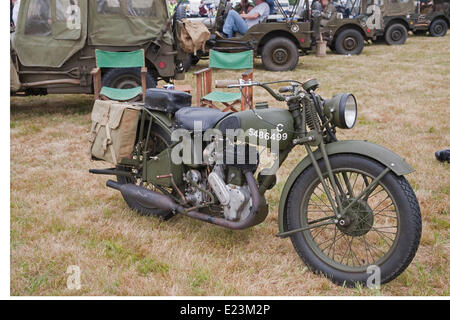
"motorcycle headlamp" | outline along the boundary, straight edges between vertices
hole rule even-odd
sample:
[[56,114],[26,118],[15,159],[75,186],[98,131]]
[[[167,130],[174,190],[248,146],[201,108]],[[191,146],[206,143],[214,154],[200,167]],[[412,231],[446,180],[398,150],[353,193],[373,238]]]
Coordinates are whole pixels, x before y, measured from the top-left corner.
[[355,125],[357,117],[357,104],[356,99],[353,94],[347,93],[337,94],[324,102],[324,112],[328,119],[331,119],[331,123],[340,128],[345,129],[351,129]]

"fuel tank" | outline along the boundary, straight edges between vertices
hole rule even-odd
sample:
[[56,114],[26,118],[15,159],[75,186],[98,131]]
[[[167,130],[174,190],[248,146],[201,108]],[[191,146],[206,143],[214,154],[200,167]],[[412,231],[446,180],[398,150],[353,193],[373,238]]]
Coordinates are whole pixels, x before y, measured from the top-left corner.
[[274,148],[278,144],[280,151],[290,147],[293,136],[294,128],[292,114],[287,109],[273,108],[261,108],[259,109],[249,110],[233,113],[221,120],[215,127],[225,133],[227,129],[242,129],[245,133],[246,142],[255,143],[266,146],[270,149],[274,144]]

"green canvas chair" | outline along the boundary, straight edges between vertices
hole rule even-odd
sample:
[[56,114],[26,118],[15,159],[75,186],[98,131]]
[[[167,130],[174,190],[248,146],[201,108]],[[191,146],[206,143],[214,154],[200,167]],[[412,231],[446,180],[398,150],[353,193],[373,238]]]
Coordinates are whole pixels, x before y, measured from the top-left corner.
[[[247,69],[242,75],[242,79],[246,81],[253,80],[253,50],[236,53],[231,53],[219,52],[214,50],[210,50],[209,55],[209,68],[204,69],[194,73],[196,77],[196,95],[197,105],[206,106],[224,111],[238,111],[235,106],[240,105],[241,111],[245,110],[247,106],[253,108],[253,91],[252,87],[246,87],[242,88],[242,92],[230,92],[212,91],[212,79],[213,69],[227,69],[238,70]],[[225,109],[220,108],[214,103],[218,102],[225,106]],[[216,81],[216,88],[220,87],[220,81]]]
[[[137,101],[140,95],[142,98],[142,102],[145,103],[146,79],[147,68],[145,66],[145,54],[143,49],[130,52],[111,52],[99,50],[95,50],[96,58],[96,66],[98,66],[91,71],[92,76],[93,75],[95,99],[125,101]],[[141,84],[143,85],[133,88],[121,89],[102,86],[101,77],[101,68],[134,68],[136,67],[141,67]]]

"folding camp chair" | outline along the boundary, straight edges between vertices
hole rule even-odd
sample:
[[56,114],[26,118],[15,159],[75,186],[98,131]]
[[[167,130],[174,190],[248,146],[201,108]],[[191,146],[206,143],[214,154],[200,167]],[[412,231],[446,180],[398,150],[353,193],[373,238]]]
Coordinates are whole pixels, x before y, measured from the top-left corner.
[[[248,69],[242,75],[243,80],[248,81],[253,79],[253,50],[236,53],[231,53],[219,52],[214,50],[210,50],[209,55],[209,68],[204,69],[194,73],[196,77],[196,95],[197,105],[206,106],[220,110],[220,108],[213,103],[217,102],[222,104],[226,107],[221,111],[237,111],[236,106],[241,105],[241,111],[245,110],[247,106],[253,108],[253,87],[244,87],[241,92],[230,92],[212,91],[212,82],[213,68],[218,69],[231,69],[235,70],[244,69]],[[220,81],[216,81],[216,88],[220,86]]]
[[[125,101],[137,101],[140,94],[142,97],[142,102],[145,103],[146,77],[147,69],[145,66],[145,57],[144,50],[142,49],[130,52],[110,52],[99,50],[95,50],[96,58],[96,67],[90,72],[93,75],[95,99]],[[133,88],[121,89],[102,86],[101,79],[101,68],[132,68],[135,67],[141,67],[141,86]]]

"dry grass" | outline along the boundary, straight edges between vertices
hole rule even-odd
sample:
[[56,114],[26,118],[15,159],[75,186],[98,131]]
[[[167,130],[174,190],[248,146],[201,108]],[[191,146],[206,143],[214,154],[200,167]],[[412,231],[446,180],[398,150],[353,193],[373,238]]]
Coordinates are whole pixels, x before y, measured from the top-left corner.
[[[278,199],[288,174],[302,155],[299,151],[293,153],[281,169],[277,186],[266,194],[272,211],[264,223],[249,230],[234,232],[179,216],[167,222],[141,216],[129,210],[118,192],[105,187],[105,177],[87,174],[87,169],[106,165],[88,161],[86,153],[87,139],[90,122],[89,113],[93,102],[91,96],[56,96],[11,98],[11,295],[380,295],[449,295],[449,224],[450,182],[449,165],[436,162],[433,151],[450,147],[450,95],[449,88],[450,56],[450,35],[444,38],[411,37],[404,46],[392,47],[381,44],[366,47],[362,55],[349,57],[330,55],[325,58],[303,57],[295,72],[269,73],[258,66],[254,77],[259,80],[294,79],[304,80],[315,76],[321,83],[319,93],[326,98],[337,92],[352,91],[360,101],[359,122],[354,130],[338,133],[341,139],[367,139],[392,149],[405,158],[417,170],[407,177],[417,194],[423,215],[423,236],[418,253],[410,266],[400,277],[376,291],[361,288],[349,289],[336,286],[327,280],[308,271],[295,252],[289,240],[276,238]],[[65,269],[70,265],[78,265],[81,269],[82,290],[67,290]],[[257,90],[257,101],[268,100],[271,104],[283,107]],[[216,75],[223,79],[237,77],[237,73],[226,72]],[[192,72],[184,83],[193,83]],[[206,66],[206,62],[202,62],[195,69]]]

